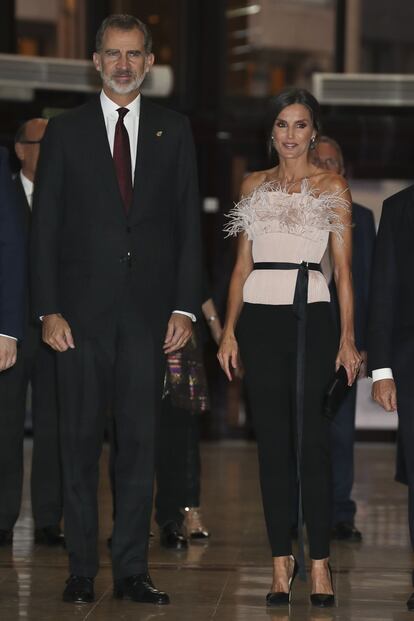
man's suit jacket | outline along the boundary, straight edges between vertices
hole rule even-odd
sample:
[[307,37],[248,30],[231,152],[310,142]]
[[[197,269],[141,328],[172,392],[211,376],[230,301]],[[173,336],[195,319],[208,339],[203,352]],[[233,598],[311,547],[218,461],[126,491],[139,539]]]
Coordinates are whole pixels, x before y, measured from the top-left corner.
[[[34,354],[41,341],[41,327],[38,320],[36,320],[31,309],[31,299],[29,287],[29,281],[26,284],[25,308],[24,323],[24,338],[22,346],[25,351],[26,355],[30,354]],[[14,178],[14,184],[16,196],[18,216],[23,224],[25,246],[27,261],[27,274],[29,275],[30,271],[29,256],[29,249],[31,225],[32,214],[21,179],[20,174],[17,174]]]
[[175,309],[197,314],[200,304],[200,264],[199,203],[196,170],[196,158],[188,120],[182,115],[154,104],[142,97],[141,104],[133,201],[129,216],[125,214],[109,144],[100,99],[96,96],[83,106],[58,116],[49,122],[42,144],[35,185],[32,230],[32,278],[34,311],[37,316],[61,312],[75,332],[91,335],[105,328],[107,319],[115,308],[128,278],[139,315],[147,318],[149,325],[164,330],[170,314]]
[[23,337],[24,300],[25,278],[25,258],[23,232],[23,227],[16,208],[16,197],[8,162],[8,154],[5,148],[0,147],[0,333],[20,339]]
[[[353,227],[352,234],[353,249],[352,260],[352,270],[354,291],[355,309],[355,318],[354,322],[356,347],[361,351],[367,351],[367,330],[369,306],[369,291],[376,234],[374,218],[371,210],[356,203],[352,203],[352,210]],[[339,307],[334,279],[330,282],[331,298],[336,310],[336,317],[338,324],[338,334],[340,329]]]
[[14,178],[14,184],[17,203],[17,208],[20,220],[23,224],[24,235],[25,243],[28,247],[29,242],[31,223],[31,212],[30,208],[23,185],[21,179],[19,172]]
[[414,185],[386,199],[384,203],[378,232],[372,276],[368,344],[368,361],[370,370],[388,367],[397,373],[408,357],[412,357],[414,350]]

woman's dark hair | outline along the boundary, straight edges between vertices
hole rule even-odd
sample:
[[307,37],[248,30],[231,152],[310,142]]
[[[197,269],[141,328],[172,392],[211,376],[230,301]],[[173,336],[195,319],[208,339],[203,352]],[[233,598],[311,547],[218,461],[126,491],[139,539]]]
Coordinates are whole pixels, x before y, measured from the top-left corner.
[[144,37],[144,48],[147,55],[151,53],[152,49],[152,36],[150,31],[146,24],[141,21],[137,17],[126,14],[113,14],[104,19],[99,28],[96,35],[96,43],[95,48],[97,53],[101,51],[103,38],[105,31],[109,28],[113,28],[126,31],[137,29],[141,31]]
[[309,110],[316,134],[318,136],[321,130],[321,119],[320,106],[317,100],[310,92],[305,89],[297,88],[286,88],[280,92],[271,100],[270,105],[268,126],[269,146],[269,153],[271,156],[273,147],[272,140],[272,131],[276,119],[282,110],[288,106],[295,104],[300,104],[304,106]]

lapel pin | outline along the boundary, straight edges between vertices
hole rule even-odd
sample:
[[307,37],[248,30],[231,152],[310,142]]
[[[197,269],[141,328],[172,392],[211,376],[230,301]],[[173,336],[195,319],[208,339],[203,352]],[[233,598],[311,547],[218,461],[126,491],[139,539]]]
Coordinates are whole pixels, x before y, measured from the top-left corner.
[[163,133],[163,132],[164,131],[160,130],[156,132],[156,136],[159,137],[161,137]]

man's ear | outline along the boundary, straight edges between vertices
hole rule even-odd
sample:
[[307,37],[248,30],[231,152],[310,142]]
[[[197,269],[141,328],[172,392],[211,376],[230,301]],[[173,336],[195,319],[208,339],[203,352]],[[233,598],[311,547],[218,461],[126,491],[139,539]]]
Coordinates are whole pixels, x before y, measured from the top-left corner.
[[100,55],[96,52],[94,52],[93,55],[93,63],[95,67],[95,68],[99,73],[101,70],[101,62]]
[[18,158],[21,162],[23,162],[25,158],[24,157],[24,148],[22,144],[18,142],[16,143],[15,144],[15,152]]
[[151,53],[146,56],[145,67],[145,71],[148,72],[149,72],[155,61],[155,57],[154,54]]

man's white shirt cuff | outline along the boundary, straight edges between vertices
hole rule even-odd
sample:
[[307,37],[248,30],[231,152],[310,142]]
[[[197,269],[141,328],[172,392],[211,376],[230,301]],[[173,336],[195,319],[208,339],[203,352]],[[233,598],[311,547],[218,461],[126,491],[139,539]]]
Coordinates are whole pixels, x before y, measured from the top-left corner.
[[174,310],[173,313],[181,314],[186,316],[190,318],[193,321],[191,322],[196,322],[196,318],[194,314],[179,310]]
[[16,341],[19,340],[15,337],[8,335],[4,334],[0,334],[1,337],[3,337],[11,339]]
[[372,371],[372,378],[373,382],[386,379],[393,379],[393,375],[392,370],[391,368],[383,368],[379,369],[376,369]]

